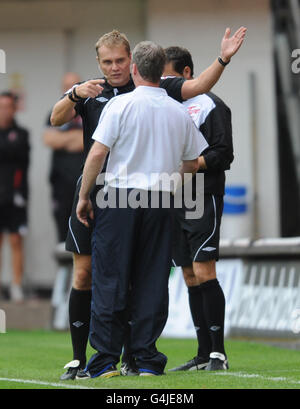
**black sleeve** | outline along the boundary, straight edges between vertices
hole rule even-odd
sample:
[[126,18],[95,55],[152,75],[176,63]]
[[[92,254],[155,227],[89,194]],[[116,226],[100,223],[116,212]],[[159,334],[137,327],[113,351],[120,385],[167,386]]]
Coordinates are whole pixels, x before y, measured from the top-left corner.
[[12,161],[17,163],[21,166],[27,167],[29,162],[29,149],[30,151],[29,143],[29,135],[27,130],[21,128],[16,131],[18,134],[17,138],[13,141],[9,141],[8,139],[4,138],[0,138],[0,161],[7,162]]
[[233,150],[232,134],[231,113],[230,109],[220,100],[214,100],[216,106],[208,115],[204,123],[200,127],[200,129],[210,146],[204,151],[203,155],[207,166],[207,170],[220,170],[224,171],[230,169],[230,165],[234,159]]
[[161,79],[160,83],[160,87],[165,89],[169,96],[181,103],[182,102],[183,102],[182,94],[181,89],[182,91],[182,86],[185,81],[185,79],[181,77],[165,77]]

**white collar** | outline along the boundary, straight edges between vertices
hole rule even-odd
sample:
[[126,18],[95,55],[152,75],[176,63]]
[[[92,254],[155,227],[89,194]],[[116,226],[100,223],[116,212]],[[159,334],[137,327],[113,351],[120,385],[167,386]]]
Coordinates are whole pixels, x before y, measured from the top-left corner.
[[137,87],[136,87],[134,91],[136,93],[140,93],[152,95],[167,95],[167,93],[165,89],[159,87],[151,86],[147,86],[141,85]]

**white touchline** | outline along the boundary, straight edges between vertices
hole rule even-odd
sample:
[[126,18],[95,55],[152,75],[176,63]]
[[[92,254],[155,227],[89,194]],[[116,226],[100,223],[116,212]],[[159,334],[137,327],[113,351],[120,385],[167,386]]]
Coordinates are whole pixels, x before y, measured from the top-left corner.
[[36,380],[19,379],[9,378],[0,378],[0,382],[3,381],[20,383],[31,384],[42,385],[46,386],[61,387],[69,389],[102,389],[100,388],[96,388],[84,386],[77,385],[73,385],[61,383],[55,383],[47,382]]
[[251,379],[252,378],[256,378],[269,381],[280,382],[284,382],[292,384],[296,384],[300,385],[300,381],[298,381],[284,377],[270,377],[257,374],[250,374],[238,372],[221,372],[219,373],[215,373],[216,375],[223,376],[230,376],[243,378],[247,378]]

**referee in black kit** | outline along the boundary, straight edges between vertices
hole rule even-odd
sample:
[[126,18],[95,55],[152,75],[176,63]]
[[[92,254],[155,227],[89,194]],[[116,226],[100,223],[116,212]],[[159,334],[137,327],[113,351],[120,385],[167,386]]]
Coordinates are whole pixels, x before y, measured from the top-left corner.
[[[190,310],[196,331],[198,342],[198,348],[197,355],[189,361],[171,370],[176,371],[197,370],[201,369],[212,370],[225,370],[229,368],[224,346],[224,334],[225,300],[223,291],[217,279],[216,268],[216,262],[219,257],[220,226],[223,209],[223,199],[225,187],[225,171],[229,169],[234,157],[232,135],[231,112],[228,106],[212,92],[189,99],[183,103],[193,120],[208,142],[209,146],[199,158],[199,172],[204,174],[204,215],[198,220],[185,220],[185,207],[176,210],[176,218],[174,238],[173,261],[175,265],[182,267],[185,281],[188,288]],[[173,46],[165,49],[167,62],[163,75],[174,75],[183,77],[188,80],[192,79],[194,67],[191,55],[186,48]],[[195,195],[195,184],[193,194]]]
[[[112,32],[103,35],[96,43],[97,60],[104,75],[102,79],[89,80],[75,86],[67,92],[63,98],[55,104],[51,117],[51,125],[59,126],[69,121],[76,115],[81,115],[83,123],[84,145],[84,161],[88,153],[92,142],[91,138],[96,127],[101,113],[108,101],[116,95],[130,92],[135,88],[130,76],[130,66],[131,56],[129,42],[125,35],[114,29]],[[69,222],[69,230],[65,248],[73,253],[74,266],[73,273],[73,287],[70,295],[69,306],[69,319],[73,350],[73,360],[66,365],[67,372],[60,379],[74,379],[78,371],[85,367],[86,355],[86,348],[89,331],[91,292],[91,240],[92,226],[86,227],[77,220],[76,209],[81,181],[79,178],[74,199],[72,212]],[[161,86],[166,89],[169,95],[181,102],[186,99],[207,91],[217,82],[224,69],[217,58],[211,66],[192,81],[185,81],[181,78],[169,78],[161,80]],[[230,31],[227,30],[221,44],[221,56],[224,61],[229,60],[239,49],[245,37],[246,29],[242,27],[230,38]]]
[[[117,198],[126,195],[128,199],[127,208],[117,202],[110,202],[97,214],[92,243],[93,276],[90,343],[97,352],[90,360],[85,371],[86,377],[109,377],[119,375],[116,365],[119,361],[124,341],[124,317],[131,299],[131,329],[129,346],[140,375],[162,375],[168,358],[156,349],[156,341],[162,332],[166,322],[168,313],[168,281],[171,262],[172,205],[163,206],[163,196],[171,197],[171,186],[160,185],[161,178],[166,174],[170,176],[177,173],[182,160],[181,174],[197,172],[198,166],[197,156],[208,146],[204,138],[194,125],[186,110],[179,103],[168,97],[166,91],[159,87],[160,79],[165,63],[165,53],[161,47],[151,42],[142,42],[135,47],[132,57],[132,78],[137,88],[132,92],[112,99],[103,112],[93,137],[96,141],[92,147],[85,164],[77,209],[77,216],[82,223],[88,225],[88,216],[92,210],[89,194],[104,163],[106,156],[110,152],[105,179],[108,196],[111,189],[115,190]],[[147,199],[141,207],[132,206],[130,200],[138,192]],[[153,189],[158,195],[160,200],[154,204],[151,200]],[[142,175],[140,181],[137,175]]]

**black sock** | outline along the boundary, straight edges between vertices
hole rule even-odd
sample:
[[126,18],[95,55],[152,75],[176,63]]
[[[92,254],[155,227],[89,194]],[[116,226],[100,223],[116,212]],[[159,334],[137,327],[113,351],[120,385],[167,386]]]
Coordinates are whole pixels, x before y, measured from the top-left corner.
[[211,348],[211,352],[217,352],[221,353],[225,355],[224,342],[224,329],[225,307],[225,299],[223,291],[217,279],[213,279],[206,282],[200,285],[202,293],[202,298],[204,315],[205,319],[209,332],[212,344]]
[[197,355],[206,359],[208,359],[209,355],[211,351],[211,341],[209,332],[206,323],[203,310],[203,304],[201,286],[195,286],[193,287],[188,287],[189,299],[189,304],[191,313],[197,336],[198,344],[198,348]]
[[80,366],[84,367],[86,363],[86,349],[88,340],[90,324],[91,306],[91,290],[77,290],[72,288],[70,295],[69,304],[69,322],[72,342],[73,350],[73,360],[80,360]]

